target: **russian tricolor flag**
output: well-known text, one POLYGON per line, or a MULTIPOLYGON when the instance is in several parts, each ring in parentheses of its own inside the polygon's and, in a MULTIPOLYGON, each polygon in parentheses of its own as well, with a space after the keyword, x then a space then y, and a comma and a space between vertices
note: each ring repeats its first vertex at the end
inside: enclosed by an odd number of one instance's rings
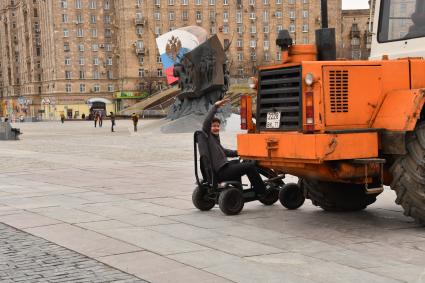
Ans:
POLYGON ((207 40, 208 36, 207 31, 202 28, 198 26, 187 26, 166 33, 158 37, 156 41, 166 75, 168 84, 172 84, 178 80, 178 78, 174 77, 173 74, 174 65, 182 59, 183 55, 195 48, 207 40))

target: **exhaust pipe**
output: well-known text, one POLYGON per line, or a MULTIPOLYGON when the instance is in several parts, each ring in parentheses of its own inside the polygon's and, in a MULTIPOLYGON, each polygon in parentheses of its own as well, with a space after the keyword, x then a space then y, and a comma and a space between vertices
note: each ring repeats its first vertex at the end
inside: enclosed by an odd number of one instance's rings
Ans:
POLYGON ((317 55, 319 61, 332 61, 336 60, 336 45, 335 28, 328 28, 328 17, 327 0, 321 0, 321 29, 316 30, 315 32, 317 51, 318 49, 318 57, 317 55))

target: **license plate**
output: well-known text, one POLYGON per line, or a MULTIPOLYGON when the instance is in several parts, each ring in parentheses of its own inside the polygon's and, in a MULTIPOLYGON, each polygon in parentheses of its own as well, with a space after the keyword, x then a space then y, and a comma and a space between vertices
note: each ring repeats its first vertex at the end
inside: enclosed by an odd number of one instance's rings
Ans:
POLYGON ((279 128, 280 126, 280 119, 281 113, 279 112, 269 112, 267 113, 266 128, 279 128))

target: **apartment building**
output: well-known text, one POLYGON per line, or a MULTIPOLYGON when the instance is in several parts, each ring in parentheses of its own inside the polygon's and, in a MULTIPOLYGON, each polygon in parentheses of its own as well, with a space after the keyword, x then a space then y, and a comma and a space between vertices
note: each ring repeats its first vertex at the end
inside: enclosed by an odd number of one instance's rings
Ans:
MULTIPOLYGON (((96 102, 105 103, 106 112, 124 108, 159 89, 166 87, 165 76, 155 40, 158 35, 183 26, 192 25, 201 26, 211 34, 217 34, 228 53, 231 76, 235 78, 246 78, 255 74, 257 66, 280 63, 281 53, 275 42, 279 29, 288 29, 297 44, 314 43, 315 30, 320 27, 320 0, 49 0, 2 0, 0 6, 0 61, 1 65, 0 86, 3 114, 33 116, 38 114, 46 118, 57 118, 62 113, 69 117, 80 117, 84 113, 87 117, 90 107, 96 102)), ((341 0, 328 0, 329 12, 329 27, 336 27, 337 43, 341 40, 341 0)))

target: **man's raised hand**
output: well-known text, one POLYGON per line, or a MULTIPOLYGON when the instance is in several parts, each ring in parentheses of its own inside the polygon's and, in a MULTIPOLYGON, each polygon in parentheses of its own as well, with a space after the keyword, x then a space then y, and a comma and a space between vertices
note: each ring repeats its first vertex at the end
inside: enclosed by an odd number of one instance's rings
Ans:
POLYGON ((224 105, 229 102, 230 102, 230 99, 229 98, 225 98, 225 99, 220 100, 216 102, 215 101, 215 106, 220 107, 224 105))

